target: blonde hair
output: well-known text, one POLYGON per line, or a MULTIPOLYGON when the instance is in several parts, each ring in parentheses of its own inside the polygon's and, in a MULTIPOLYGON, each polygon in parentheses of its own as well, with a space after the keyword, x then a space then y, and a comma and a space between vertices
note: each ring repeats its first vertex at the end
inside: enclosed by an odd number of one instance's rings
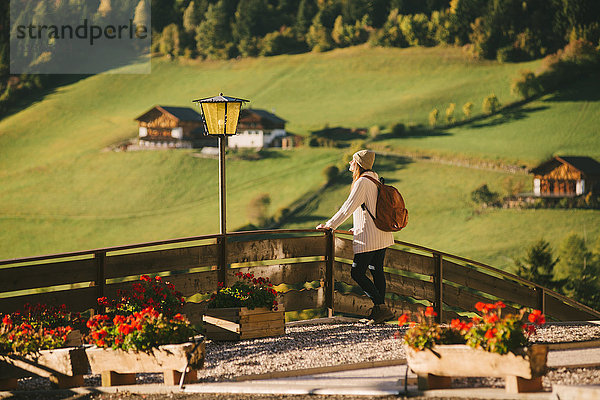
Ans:
POLYGON ((369 170, 365 169, 359 164, 355 161, 356 168, 355 168, 353 172, 353 176, 351 188, 353 187, 355 183, 361 176, 364 172, 368 171, 369 170))

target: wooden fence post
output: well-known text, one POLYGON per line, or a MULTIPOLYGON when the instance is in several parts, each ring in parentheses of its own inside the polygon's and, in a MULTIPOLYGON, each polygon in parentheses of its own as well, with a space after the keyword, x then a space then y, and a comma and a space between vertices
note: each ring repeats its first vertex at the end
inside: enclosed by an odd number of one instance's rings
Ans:
POLYGON ((329 229, 326 232, 326 256, 325 287, 325 304, 328 311, 328 316, 333 318, 334 308, 334 287, 333 270, 335 254, 335 236, 333 230, 329 229))
POLYGON ((434 300, 434 309, 437 314, 436 319, 436 323, 441 323, 443 320, 443 259, 442 255, 438 253, 433 253, 434 267, 434 274, 433 278, 435 299, 434 300))
MULTIPOLYGON (((94 253, 94 257, 96 262, 96 278, 95 282, 96 290, 96 298, 104 297, 106 281, 105 272, 106 254, 105 250, 101 252, 94 253)), ((96 308, 100 307, 98 305, 96 308)), ((103 312, 105 311, 101 310, 103 312)))
POLYGON ((219 250, 219 268, 217 276, 218 278, 218 282, 222 282, 226 287, 227 283, 226 281, 227 271, 227 235, 223 234, 218 238, 219 250))
POLYGON ((534 288, 537 293, 538 297, 537 301, 538 307, 538 308, 543 314, 547 314, 546 313, 545 291, 543 287, 538 286, 534 288))

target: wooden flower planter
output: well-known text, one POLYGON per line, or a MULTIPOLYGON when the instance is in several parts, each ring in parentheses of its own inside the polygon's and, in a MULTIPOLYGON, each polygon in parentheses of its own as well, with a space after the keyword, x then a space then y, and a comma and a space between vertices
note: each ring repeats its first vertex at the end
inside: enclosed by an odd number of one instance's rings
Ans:
POLYGON ((430 350, 417 351, 405 345, 409 367, 418 375, 419 390, 451 388, 451 377, 504 377, 506 383, 505 388, 507 393, 533 392, 542 390, 542 377, 546 371, 546 367, 548 347, 543 345, 534 345, 515 354, 511 353, 503 355, 492 353, 479 349, 474 349, 466 345, 439 345, 430 350))
POLYGON ((17 388, 17 382, 19 378, 34 376, 38 376, 49 378, 53 384, 59 388, 70 388, 84 385, 83 375, 88 373, 89 366, 84 348, 61 348, 52 350, 43 350, 36 354, 21 356, 12 355, 0 356, 0 390, 13 390, 17 388))
POLYGON ((187 342, 188 343, 162 345, 147 352, 126 351, 118 349, 93 347, 86 349, 87 356, 93 374, 101 374, 102 386, 111 386, 135 384, 135 373, 163 373, 165 385, 179 385, 182 373, 188 366, 189 359, 189 367, 185 375, 185 383, 189 383, 197 380, 197 369, 203 368, 205 355, 205 345, 203 337, 199 343, 187 342))
POLYGON ((206 330, 205 334, 209 338, 216 341, 232 341, 277 336, 281 336, 285 334, 285 313, 281 305, 278 311, 272 311, 266 308, 261 308, 249 309, 245 307, 208 309, 203 317, 204 325, 206 330))

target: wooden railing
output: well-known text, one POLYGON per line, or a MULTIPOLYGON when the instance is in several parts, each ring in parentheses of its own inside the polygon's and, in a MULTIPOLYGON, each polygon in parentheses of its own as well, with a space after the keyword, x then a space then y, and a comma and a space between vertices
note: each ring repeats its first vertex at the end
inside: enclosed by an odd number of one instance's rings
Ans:
MULTIPOLYGON (((97 306, 97 297, 112 296, 143 274, 166 276, 186 297, 193 296, 184 311, 192 321, 198 321, 205 308, 202 295, 216 291, 218 282, 233 282, 236 272, 251 272, 256 276, 268 277, 276 285, 285 284, 282 299, 286 312, 310 309, 326 309, 331 313, 366 315, 372 303, 356 285, 350 275, 353 252, 350 232, 310 230, 271 230, 243 232, 185 238, 45 256, 0 261, 0 314, 16 310, 28 303, 65 304, 73 310, 83 311, 97 306)), ((549 319, 570 321, 600 319, 599 312, 534 283, 478 262, 413 244, 398 241, 386 253, 387 302, 397 313, 421 309, 427 305, 435 306, 440 321, 447 321, 464 312, 474 311, 475 302, 504 301, 513 312, 522 307, 541 308, 549 319)))

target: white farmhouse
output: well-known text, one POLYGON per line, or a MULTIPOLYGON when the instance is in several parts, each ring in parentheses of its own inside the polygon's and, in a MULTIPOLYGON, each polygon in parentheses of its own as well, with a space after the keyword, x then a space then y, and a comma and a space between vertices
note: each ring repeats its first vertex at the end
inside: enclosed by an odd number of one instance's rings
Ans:
POLYGON ((252 109, 243 109, 240 114, 236 135, 228 137, 228 147, 233 148, 253 148, 276 147, 287 147, 289 141, 285 139, 286 135, 285 126, 286 121, 264 110, 252 109))

